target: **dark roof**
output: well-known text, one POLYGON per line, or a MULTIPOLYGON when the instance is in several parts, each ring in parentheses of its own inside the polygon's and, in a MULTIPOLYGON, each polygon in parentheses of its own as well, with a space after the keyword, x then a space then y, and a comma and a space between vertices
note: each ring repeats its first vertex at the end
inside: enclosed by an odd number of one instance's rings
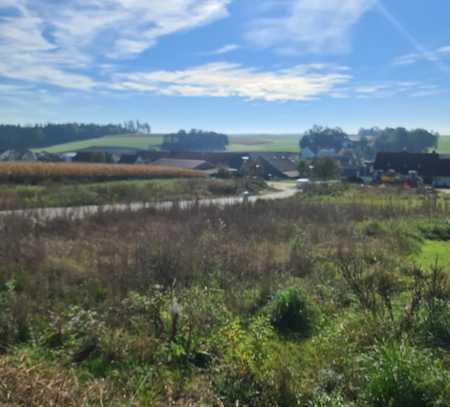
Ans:
POLYGON ((390 153, 386 153, 382 152, 377 154, 374 166, 374 170, 380 170, 384 171, 393 170, 401 174, 407 175, 409 171, 417 171, 419 175, 427 177, 440 176, 442 172, 445 172, 448 165, 446 159, 442 159, 438 154, 434 153, 429 154, 427 153, 410 153, 406 152, 390 153))
POLYGON ((276 176, 282 176, 290 178, 295 178, 299 176, 299 173, 295 162, 290 159, 286 153, 250 153, 250 158, 260 161, 266 167, 266 171, 270 171, 276 176))
POLYGON ((121 147, 110 147, 96 146, 92 146, 90 147, 77 150, 75 151, 78 153, 103 153, 107 154, 130 155, 136 155, 140 153, 146 152, 146 150, 140 149, 121 147))
POLYGON ((438 164, 437 175, 436 173, 437 176, 446 177, 450 177, 450 158, 446 158, 444 159, 440 159, 438 164))
POLYGON ((152 164, 150 165, 161 166, 174 167, 184 169, 189 169, 208 170, 214 168, 211 164, 205 161, 201 160, 176 159, 163 158, 150 163, 152 164))

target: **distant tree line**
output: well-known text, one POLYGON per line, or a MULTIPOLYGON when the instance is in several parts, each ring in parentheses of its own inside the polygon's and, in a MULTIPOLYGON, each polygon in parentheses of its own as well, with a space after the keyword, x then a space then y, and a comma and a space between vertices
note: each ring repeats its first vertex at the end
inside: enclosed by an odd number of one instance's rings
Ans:
POLYGON ((227 135, 206 131, 193 129, 188 132, 181 130, 177 133, 165 135, 161 148, 166 151, 225 151, 226 147, 229 143, 229 139, 227 135))
POLYGON ((108 135, 123 134, 126 130, 120 125, 110 124, 106 125, 88 124, 68 123, 70 124, 52 124, 28 126, 12 125, 0 125, 0 150, 4 150, 11 149, 20 150, 32 148, 52 146, 53 145, 93 138, 102 137, 108 135))
POLYGON ((62 124, 37 124, 32 126, 10 125, 0 125, 0 151, 11 149, 16 150, 23 150, 33 148, 46 147, 55 145, 111 135, 129 134, 144 133, 148 134, 152 131, 149 123, 134 121, 129 121, 122 124, 108 124, 104 125, 94 124, 70 123, 62 124))
POLYGON ((439 139, 439 134, 422 129, 408 130, 402 127, 381 129, 376 127, 368 129, 361 129, 358 133, 358 137, 352 140, 349 135, 340 128, 331 128, 318 126, 314 126, 313 128, 304 133, 299 143, 302 149, 309 148, 312 152, 317 153, 323 149, 332 149, 337 152, 344 148, 350 148, 364 158, 373 158, 377 152, 395 152, 406 151, 412 153, 417 153, 426 152, 437 147, 439 139))

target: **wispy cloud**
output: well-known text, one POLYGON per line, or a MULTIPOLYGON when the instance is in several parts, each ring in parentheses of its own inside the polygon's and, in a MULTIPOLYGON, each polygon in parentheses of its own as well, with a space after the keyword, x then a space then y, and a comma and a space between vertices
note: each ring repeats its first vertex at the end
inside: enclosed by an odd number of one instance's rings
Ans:
POLYGON ((438 48, 431 51, 417 52, 406 54, 396 57, 393 61, 393 65, 411 65, 421 61, 429 61, 435 63, 442 61, 446 59, 450 58, 450 46, 443 46, 438 48))
POLYGON ((224 46, 209 53, 211 55, 223 55, 237 50, 241 48, 240 45, 236 44, 228 44, 224 46))
POLYGON ((338 67, 328 67, 324 65, 303 65, 288 69, 273 71, 265 71, 244 67, 238 64, 223 62, 203 65, 180 71, 154 71, 150 72, 116 75, 113 89, 149 92, 165 95, 185 96, 238 97, 248 100, 283 101, 301 101, 308 100, 329 94, 337 86, 348 82, 352 78, 345 70, 338 67))
POLYGON ((96 82, 88 72, 107 58, 112 59, 121 59, 136 55, 155 45, 158 40, 164 36, 204 25, 228 15, 227 7, 231 0, 68 0, 61 2, 42 0, 0 0, 0 10, 7 10, 0 19, 0 77, 37 83, 55 85, 67 88, 90 90, 96 86, 96 82))
POLYGON ((354 86, 349 92, 352 96, 361 99, 387 98, 400 95, 410 97, 423 97, 436 95, 442 93, 442 91, 437 85, 411 81, 387 81, 389 82, 377 83, 372 83, 354 86))
POLYGON ((360 19, 375 4, 376 0, 328 0, 324 1, 310 0, 284 0, 276 2, 272 0, 263 0, 260 6, 265 10, 270 10, 271 16, 276 8, 278 17, 259 18, 251 24, 246 34, 247 40, 256 45, 264 48, 275 47, 283 52, 305 51, 314 53, 333 52, 343 52, 349 49, 351 29, 360 19))

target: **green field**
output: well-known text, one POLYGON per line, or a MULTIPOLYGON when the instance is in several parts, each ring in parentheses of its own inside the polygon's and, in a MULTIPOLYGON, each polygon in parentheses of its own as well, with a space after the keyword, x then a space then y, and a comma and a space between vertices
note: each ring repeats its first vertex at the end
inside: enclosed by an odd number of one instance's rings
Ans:
POLYGON ((450 154, 450 135, 446 135, 448 136, 441 136, 439 143, 438 150, 439 153, 444 154, 450 154))
MULTIPOLYGON (((45 151, 53 153, 64 153, 94 146, 111 147, 124 147, 146 149, 150 147, 156 148, 162 143, 162 135, 158 135, 144 136, 140 135, 138 136, 111 136, 85 140, 78 142, 62 144, 44 148, 36 149, 33 151, 45 151)), ((232 152, 257 151, 274 151, 299 152, 298 142, 300 135, 237 135, 230 137, 230 144, 227 150, 232 152)))
MULTIPOLYGON (((278 151, 289 152, 299 152, 299 143, 300 135, 291 134, 277 135, 259 135, 255 134, 251 135, 234 135, 230 136, 230 144, 226 150, 233 152, 245 152, 249 151, 262 152, 278 151)), ((69 152, 93 146, 112 147, 124 147, 144 149, 148 149, 149 147, 156 148, 161 144, 163 135, 156 135, 146 136, 140 135, 138 136, 111 136, 52 146, 47 148, 35 149, 35 151, 47 151, 53 153, 58 153, 69 152)), ((439 143, 438 152, 445 154, 450 154, 450 136, 442 136, 439 143)))
POLYGON ((142 135, 136 136, 132 136, 110 136, 85 140, 77 142, 62 144, 44 148, 34 149, 35 152, 44 151, 52 153, 64 153, 94 146, 109 147, 125 147, 143 149, 149 149, 149 147, 158 147, 162 141, 162 135, 152 135, 148 136, 142 135))

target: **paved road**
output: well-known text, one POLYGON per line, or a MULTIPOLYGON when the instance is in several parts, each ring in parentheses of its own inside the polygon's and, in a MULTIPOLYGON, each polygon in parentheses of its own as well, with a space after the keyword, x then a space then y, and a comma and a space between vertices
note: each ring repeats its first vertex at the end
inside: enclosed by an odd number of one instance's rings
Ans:
MULTIPOLYGON (((25 216, 45 221, 60 218, 81 219, 99 213, 131 210, 132 211, 137 211, 148 208, 152 208, 160 210, 167 210, 176 205, 183 209, 187 209, 196 205, 203 206, 214 206, 223 207, 242 203, 243 199, 237 196, 232 197, 203 199, 198 200, 168 201, 145 203, 120 204, 97 206, 97 205, 77 207, 43 208, 39 209, 31 209, 7 211, 0 211, 0 217, 11 215, 25 216)), ((250 196, 248 200, 254 202, 261 200, 275 200, 288 198, 294 196, 298 191, 290 185, 289 188, 283 186, 283 189, 273 192, 250 196)))

